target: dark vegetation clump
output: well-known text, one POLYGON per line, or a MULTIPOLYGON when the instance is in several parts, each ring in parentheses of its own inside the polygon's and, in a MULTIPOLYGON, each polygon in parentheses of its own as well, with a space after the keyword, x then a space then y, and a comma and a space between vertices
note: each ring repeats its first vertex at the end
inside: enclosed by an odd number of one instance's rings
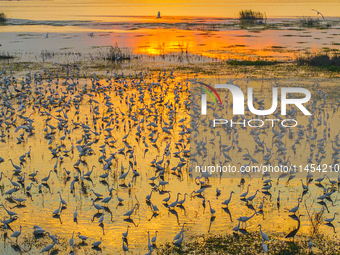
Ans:
POLYGON ((5 14, 4 13, 0 13, 0 23, 6 22, 7 19, 5 14))
POLYGON ((334 69, 335 70, 340 70, 340 55, 338 54, 334 54, 319 52, 320 53, 312 54, 310 53, 298 56, 296 60, 296 61, 298 65, 304 65, 318 67, 326 68, 330 70, 334 69))
POLYGON ((258 22, 259 23, 263 22, 266 18, 266 14, 258 11, 254 11, 250 9, 251 10, 241 10, 239 13, 239 19, 242 21, 250 22, 254 23, 258 22))
POLYGON ((118 47, 117 43, 114 47, 111 46, 109 50, 109 52, 105 58, 107 60, 115 61, 130 60, 132 58, 131 53, 126 50, 124 50, 118 47))

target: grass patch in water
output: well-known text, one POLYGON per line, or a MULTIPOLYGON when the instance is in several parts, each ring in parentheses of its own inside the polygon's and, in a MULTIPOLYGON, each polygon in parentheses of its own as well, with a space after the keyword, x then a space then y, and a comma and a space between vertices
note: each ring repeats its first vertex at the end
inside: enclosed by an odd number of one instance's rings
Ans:
POLYGON ((239 19, 242 21, 249 22, 253 23, 258 22, 262 23, 265 18, 266 20, 266 14, 258 11, 254 11, 250 9, 251 10, 243 10, 239 11, 239 19))
POLYGON ((327 52, 320 52, 315 54, 309 53, 302 55, 298 56, 296 60, 297 65, 301 65, 299 66, 305 65, 310 66, 317 67, 331 71, 340 71, 340 55, 335 53, 332 54, 327 52))
POLYGON ((5 14, 4 13, 0 13, 0 23, 2 23, 6 22, 7 19, 5 14))
POLYGON ((0 60, 3 59, 12 59, 15 57, 8 54, 7 55, 1 54, 0 56, 0 60))
POLYGON ((232 65, 239 65, 256 66, 263 66, 274 65, 282 63, 283 62, 277 61, 273 61, 257 60, 253 61, 249 60, 229 60, 228 59, 227 64, 232 65))

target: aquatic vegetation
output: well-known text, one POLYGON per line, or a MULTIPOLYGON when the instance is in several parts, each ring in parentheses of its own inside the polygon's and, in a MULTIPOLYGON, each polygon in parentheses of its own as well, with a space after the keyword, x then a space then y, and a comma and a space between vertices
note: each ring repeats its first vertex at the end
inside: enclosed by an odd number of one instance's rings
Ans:
POLYGON ((239 19, 242 21, 253 22, 255 23, 261 21, 259 22, 263 22, 266 18, 266 14, 258 11, 254 11, 250 9, 251 10, 241 10, 239 13, 239 19))
POLYGON ((299 55, 296 59, 296 63, 299 65, 303 65, 326 68, 331 71, 335 71, 339 70, 340 66, 340 55, 335 53, 323 52, 319 52, 314 54, 312 53, 308 53, 301 55, 299 55))
POLYGON ((311 27, 321 29, 330 28, 332 26, 330 22, 323 22, 319 19, 317 18, 307 17, 303 17, 299 19, 299 25, 303 27, 311 27))
POLYGON ((253 61, 249 60, 229 60, 226 62, 230 65, 239 65, 256 66, 261 66, 272 65, 276 65, 284 62, 276 61, 256 60, 253 61))
POLYGON ((3 59, 12 59, 15 57, 13 56, 8 53, 6 53, 2 52, 1 54, 0 52, 0 60, 3 59))
POLYGON ((4 13, 0 13, 0 24, 2 22, 6 22, 7 19, 5 14, 4 13))
POLYGON ((109 49, 109 53, 105 57, 106 60, 119 61, 125 60, 129 60, 132 58, 132 54, 125 49, 125 50, 122 49, 118 47, 118 46, 117 42, 114 47, 112 45, 109 49))
POLYGON ((315 27, 320 25, 320 20, 316 18, 316 19, 309 17, 302 17, 301 19, 300 17, 299 23, 300 21, 300 25, 308 27, 315 27))
MULTIPOLYGON (((161 245, 157 251, 157 254, 164 254, 168 255, 173 254, 244 254, 248 255, 257 254, 262 254, 261 239, 261 234, 258 232, 245 232, 241 233, 236 233, 224 235, 218 235, 198 236, 190 238, 187 242, 183 243, 181 248, 168 243, 161 245)), ((332 240, 328 237, 323 235, 318 235, 313 238, 313 246, 312 253, 306 244, 308 241, 308 237, 304 237, 303 239, 294 242, 283 242, 278 235, 272 235, 270 240, 268 243, 270 254, 284 255, 299 254, 338 254, 339 250, 337 241, 332 240), (331 247, 336 247, 335 249, 331 247)))

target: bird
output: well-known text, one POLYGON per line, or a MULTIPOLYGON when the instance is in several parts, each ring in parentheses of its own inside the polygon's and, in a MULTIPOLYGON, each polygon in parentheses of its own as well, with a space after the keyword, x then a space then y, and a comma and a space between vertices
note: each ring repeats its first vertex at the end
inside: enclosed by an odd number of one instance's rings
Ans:
POLYGON ((38 172, 39 171, 36 171, 30 174, 29 175, 30 178, 34 179, 38 172))
POLYGON ((224 205, 228 207, 228 206, 231 201, 232 194, 234 194, 234 191, 231 191, 229 199, 226 199, 223 203, 222 201, 222 205, 224 205))
POLYGON ((182 200, 178 201, 177 206, 183 206, 184 203, 187 195, 189 194, 185 193, 184 196, 184 198, 182 200))
POLYGON ((54 171, 50 170, 48 176, 43 178, 41 181, 41 182, 45 182, 45 183, 49 180, 51 172, 52 172, 54 171))
POLYGON ((75 211, 73 215, 73 219, 76 220, 78 215, 77 206, 76 207, 75 211))
POLYGON ((155 244, 153 243, 157 243, 156 242, 158 231, 155 231, 155 235, 153 238, 152 236, 151 243, 155 244))
POLYGON ((180 238, 184 230, 184 227, 186 223, 183 223, 182 228, 178 234, 177 233, 173 240, 174 241, 180 238))
POLYGON ((61 202, 63 206, 67 206, 67 204, 65 200, 61 197, 61 194, 59 190, 58 193, 60 197, 60 202, 61 202))
POLYGON ((308 242, 309 249, 312 249, 313 245, 313 243, 310 238, 308 242))
POLYGON ((257 213, 255 210, 253 215, 252 215, 248 217, 249 216, 242 216, 237 219, 237 220, 242 222, 242 223, 246 224, 246 222, 255 216, 256 213, 257 215, 257 213))
POLYGON ((45 230, 39 226, 38 225, 34 225, 33 229, 34 229, 33 235, 34 234, 35 235, 39 235, 45 233, 45 230))
POLYGON ((74 231, 73 231, 71 239, 69 241, 69 245, 72 247, 74 243, 74 231))
POLYGON ((181 235, 182 236, 178 239, 174 241, 174 244, 177 246, 181 246, 181 245, 183 241, 184 236, 184 232, 182 232, 181 235))
POLYGON ((208 201, 210 209, 210 212, 212 215, 215 214, 216 211, 211 207, 211 204, 209 199, 208 201))
POLYGON ((153 213, 157 215, 159 211, 158 207, 151 202, 150 201, 151 205, 152 208, 153 212, 153 213))
POLYGON ((18 238, 21 234, 21 231, 22 227, 20 224, 20 230, 18 231, 13 232, 11 236, 12 237, 16 238, 16 243, 18 238))
POLYGON ((163 203, 164 201, 166 205, 167 204, 171 197, 171 193, 170 192, 172 191, 168 191, 168 197, 164 199, 163 198, 163 203))
POLYGON ((335 214, 334 212, 334 216, 332 218, 328 218, 324 220, 326 223, 332 223, 330 222, 334 221, 335 217, 335 215, 338 215, 337 211, 335 214))
POLYGON ((58 209, 57 209, 54 211, 53 211, 52 215, 58 216, 58 214, 59 216, 62 210, 61 209, 62 204, 60 201, 59 205, 58 209))
POLYGON ((82 241, 83 242, 84 242, 89 238, 87 237, 83 235, 82 236, 80 232, 78 232, 78 239, 79 237, 82 241))
POLYGON ((263 198, 262 202, 259 206, 258 208, 261 212, 263 210, 265 197, 264 195, 263 198))
POLYGON ((133 213, 135 209, 138 205, 137 203, 136 203, 133 208, 133 209, 126 212, 123 216, 128 216, 129 219, 133 213))
POLYGON ((103 196, 103 195, 94 191, 95 190, 91 189, 89 190, 92 191, 94 195, 98 198, 104 197, 103 196))
POLYGON ((269 238, 267 234, 263 232, 261 226, 262 228, 261 224, 258 224, 258 225, 260 228, 260 233, 262 237, 262 239, 267 240, 265 241, 269 241, 269 238))
POLYGON ((124 252, 129 250, 127 245, 126 245, 123 237, 123 242, 122 247, 124 252))
POLYGON ((128 231, 130 226, 127 226, 127 228, 126 232, 122 233, 123 238, 127 238, 128 234, 128 231))
POLYGON ((150 201, 152 194, 152 192, 155 190, 151 190, 150 194, 146 196, 146 201, 149 202, 150 202, 150 201))
POLYGON ((325 19, 323 15, 321 14, 323 13, 321 13, 315 9, 311 9, 312 11, 316 11, 317 13, 317 15, 321 15, 323 19, 325 19))
POLYGON ((161 15, 159 10, 157 14, 157 19, 161 18, 161 15))
POLYGON ((247 202, 252 202, 255 198, 259 190, 256 190, 255 194, 251 196, 250 196, 247 198, 246 199, 247 202))
POLYGON ((298 224, 297 228, 292 231, 288 234, 287 233, 286 238, 293 238, 293 242, 294 242, 294 238, 298 231, 299 231, 300 227, 300 217, 303 215, 299 215, 298 219, 297 217, 298 223, 298 224))
POLYGON ((112 197, 112 192, 110 192, 110 196, 104 198, 101 202, 107 204, 111 201, 112 197))
POLYGON ((247 189, 247 191, 239 196, 242 198, 245 198, 248 194, 249 191, 249 187, 252 185, 248 184, 247 189))
POLYGON ((100 241, 95 241, 97 242, 92 243, 92 246, 96 248, 100 246, 102 242, 102 238, 101 236, 100 241))
POLYGON ((55 243, 54 241, 53 244, 48 245, 41 250, 41 253, 47 252, 48 254, 50 250, 54 247, 55 243))
POLYGON ((298 205, 288 211, 295 214, 299 209, 300 203, 300 197, 298 200, 298 205))
POLYGON ((148 230, 148 248, 151 253, 153 250, 153 246, 150 241, 150 233, 148 230))
POLYGON ((268 253, 268 248, 267 244, 264 243, 264 239, 262 237, 262 248, 265 253, 268 253))
POLYGON ((104 207, 98 204, 96 204, 95 205, 94 200, 92 197, 91 200, 93 205, 98 211, 99 213, 99 210, 104 210, 104 207))
POLYGON ((50 235, 50 233, 48 232, 45 233, 48 234, 49 237, 54 243, 59 244, 58 241, 57 237, 54 235, 50 235))
POLYGON ((179 195, 182 193, 178 193, 177 196, 177 197, 176 201, 172 202, 168 207, 169 209, 172 208, 176 207, 178 203, 179 195))
POLYGON ((49 33, 46 33, 45 37, 46 38, 44 39, 49 38, 49 33))
POLYGON ((221 190, 217 188, 216 189, 216 194, 218 197, 221 193, 221 190))
POLYGON ((5 210, 10 217, 12 217, 16 215, 17 215, 17 213, 6 209, 4 205, 2 204, 0 204, 5 210))
MULTIPOLYGON (((304 191, 308 191, 308 186, 307 186, 303 184, 303 180, 301 179, 300 178, 303 190, 304 191)), ((308 184, 308 183, 307 182, 307 184, 308 184)))
POLYGON ((324 176, 316 179, 315 182, 321 183, 325 178, 327 176, 325 173, 324 176))
POLYGON ((123 199, 119 197, 118 198, 118 193, 116 193, 116 197, 118 201, 119 204, 122 204, 124 200, 125 199, 123 199))

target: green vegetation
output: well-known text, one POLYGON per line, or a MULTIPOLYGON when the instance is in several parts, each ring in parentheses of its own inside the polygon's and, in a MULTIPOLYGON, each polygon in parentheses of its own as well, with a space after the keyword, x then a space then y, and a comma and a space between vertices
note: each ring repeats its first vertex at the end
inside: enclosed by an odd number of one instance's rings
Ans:
POLYGON ((5 14, 4 13, 0 13, 0 23, 3 22, 5 22, 7 19, 5 14))
POLYGON ((228 59, 227 64, 232 65, 239 65, 256 66, 261 66, 274 65, 282 63, 282 62, 277 61, 273 61, 257 60, 252 61, 250 60, 229 60, 228 59))
POLYGON ((5 59, 12 59, 15 57, 8 54, 6 55, 2 53, 0 53, 0 60, 5 59))
POLYGON ((331 54, 331 53, 320 52, 314 54, 310 53, 304 54, 306 55, 301 55, 297 57, 296 61, 298 65, 304 65, 318 67, 324 68, 331 71, 339 71, 340 69, 340 55, 335 53, 331 54))
POLYGON ((262 22, 266 19, 266 15, 265 13, 257 12, 259 11, 254 11, 250 9, 251 10, 241 10, 239 13, 239 18, 241 21, 254 22, 262 22))
POLYGON ((331 24, 327 22, 328 23, 323 23, 317 18, 314 19, 310 17, 301 17, 299 21, 299 25, 303 27, 313 27, 321 29, 325 29, 331 27, 331 24))
POLYGON ((299 22, 301 23, 299 24, 305 27, 316 27, 320 25, 320 20, 318 19, 314 19, 310 17, 304 17, 300 18, 299 22))
MULTIPOLYGON (((204 236, 195 237, 178 247, 170 243, 161 246, 156 250, 158 254, 166 255, 175 254, 240 254, 245 255, 262 254, 261 236, 258 230, 257 232, 236 234, 204 236)), ((326 236, 322 235, 318 235, 313 238, 313 249, 309 251, 308 244, 308 237, 304 237, 296 238, 294 243, 292 240, 283 240, 281 236, 271 234, 269 242, 265 242, 268 246, 269 254, 283 255, 322 254, 339 254, 339 250, 338 241, 332 240, 326 236)))
POLYGON ((127 60, 131 60, 131 53, 130 53, 126 50, 124 51, 123 49, 119 48, 117 42, 114 47, 111 46, 109 50, 109 52, 105 58, 107 60, 118 61, 127 60))

